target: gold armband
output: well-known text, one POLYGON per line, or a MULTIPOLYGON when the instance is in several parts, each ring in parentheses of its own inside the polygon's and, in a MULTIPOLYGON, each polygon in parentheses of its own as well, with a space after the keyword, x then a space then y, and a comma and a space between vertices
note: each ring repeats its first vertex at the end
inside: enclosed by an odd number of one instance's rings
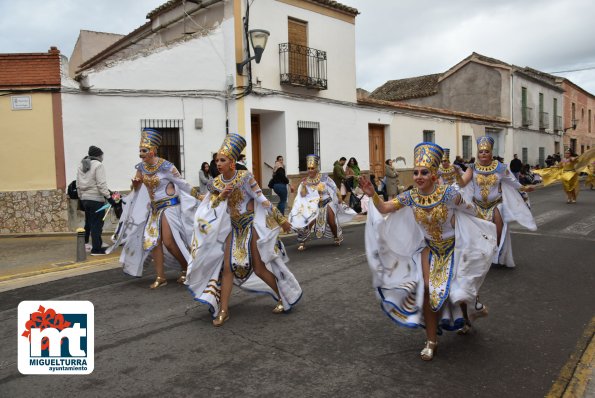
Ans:
POLYGON ((384 202, 380 199, 380 198, 377 192, 375 192, 372 198, 372 200, 375 206, 378 207, 380 203, 384 202))
POLYGON ((214 208, 218 207, 218 206, 223 200, 220 194, 215 195, 213 194, 210 201, 211 203, 211 207, 214 208))

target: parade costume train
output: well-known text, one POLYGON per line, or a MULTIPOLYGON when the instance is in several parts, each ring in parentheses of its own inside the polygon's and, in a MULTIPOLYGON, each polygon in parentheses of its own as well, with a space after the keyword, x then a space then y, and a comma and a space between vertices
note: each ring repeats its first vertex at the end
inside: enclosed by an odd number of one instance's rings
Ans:
POLYGON ((337 186, 329 176, 318 172, 320 158, 316 155, 308 155, 306 161, 308 168, 316 170, 316 174, 313 178, 309 176, 303 179, 298 188, 289 218, 289 222, 297 232, 299 245, 298 250, 304 250, 306 242, 310 239, 333 238, 338 246, 343 239, 341 224, 351 221, 356 214, 354 210, 342 206, 338 200, 337 186), (335 237, 328 219, 329 211, 335 215, 336 235, 335 237))
MULTIPOLYGON (((377 210, 376 205, 370 207, 365 232, 366 254, 373 277, 373 285, 380 300, 382 310, 397 324, 413 328, 425 325, 422 310, 424 299, 424 281, 422 267, 422 251, 429 247, 429 304, 433 312, 441 312, 439 327, 448 330, 457 330, 466 325, 460 303, 468 304, 468 310, 471 317, 483 307, 475 308, 476 298, 480 287, 489 269, 496 246, 496 230, 493 224, 476 217, 477 209, 473 204, 466 203, 454 187, 447 185, 435 185, 432 194, 424 195, 416 188, 405 192, 389 202, 395 208, 386 218, 377 210)), ((415 167, 427 167, 435 172, 441 157, 441 147, 430 143, 422 143, 415 147, 415 167)), ((381 200, 375 195, 374 204, 381 200)))
MULTIPOLYGON (((302 291, 299 284, 286 265, 288 258, 283 244, 278 238, 280 229, 278 225, 286 221, 276 208, 262 206, 266 199, 251 173, 237 170, 231 179, 225 180, 222 173, 214 179, 211 192, 207 194, 197 210, 194 219, 191 254, 192 258, 188 270, 186 283, 196 300, 209 306, 210 311, 214 318, 220 310, 222 268, 224 264, 224 254, 226 239, 230 238, 229 257, 229 265, 234 277, 234 284, 254 293, 267 293, 281 301, 284 310, 290 310, 301 297, 302 291), (275 276, 280 297, 254 273, 251 243, 257 233, 257 249, 265 266, 275 276), (220 195, 228 184, 232 184, 233 190, 225 200, 220 195)), ((246 144, 244 138, 236 134, 228 134, 219 152, 235 162, 246 144)))

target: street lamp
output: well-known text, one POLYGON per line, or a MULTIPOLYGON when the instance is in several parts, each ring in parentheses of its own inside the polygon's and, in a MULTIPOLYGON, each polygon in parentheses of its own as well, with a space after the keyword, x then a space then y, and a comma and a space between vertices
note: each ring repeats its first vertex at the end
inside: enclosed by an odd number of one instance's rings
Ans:
POLYGON ((248 58, 240 63, 236 63, 237 73, 242 74, 244 66, 250 62, 251 60, 255 60, 257 64, 260 63, 261 58, 266 46, 267 41, 270 34, 269 31, 260 29, 253 29, 248 32, 251 44, 254 51, 254 56, 248 58))

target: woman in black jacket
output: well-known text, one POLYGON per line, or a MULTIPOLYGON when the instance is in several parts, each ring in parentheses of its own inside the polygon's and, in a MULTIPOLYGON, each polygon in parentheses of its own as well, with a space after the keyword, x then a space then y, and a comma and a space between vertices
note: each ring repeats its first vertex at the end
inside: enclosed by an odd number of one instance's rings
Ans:
MULTIPOLYGON (((271 183, 273 191, 279 196, 280 200, 277 207, 281 214, 284 214, 287 202, 288 193, 287 188, 289 181, 286 175, 283 162, 283 156, 279 155, 277 158, 275 165, 276 166, 273 175, 271 183)), ((293 192, 293 187, 291 187, 291 191, 293 192)))

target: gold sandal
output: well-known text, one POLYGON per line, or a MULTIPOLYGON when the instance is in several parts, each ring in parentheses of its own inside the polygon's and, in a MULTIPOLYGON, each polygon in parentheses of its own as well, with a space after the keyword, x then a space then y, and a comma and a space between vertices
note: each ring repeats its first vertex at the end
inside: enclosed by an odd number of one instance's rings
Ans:
POLYGON ((184 284, 186 280, 186 278, 187 270, 183 270, 180 275, 178 279, 177 278, 177 283, 184 284))
POLYGON ((284 307, 282 303, 282 300, 279 300, 277 303, 277 304, 272 311, 275 314, 280 314, 284 312, 286 312, 285 311, 284 307))
POLYGON ((212 323, 214 327, 219 327, 223 325, 229 318, 229 314, 228 311, 222 310, 220 310, 219 314, 213 319, 212 323))
POLYGON ((336 246, 340 246, 343 241, 343 236, 339 237, 336 237, 334 240, 336 246))
POLYGON ((425 361, 429 361, 433 359, 433 357, 437 350, 437 342, 434 342, 427 340, 424 349, 421 351, 420 356, 421 354, 421 359, 425 361))
POLYGON ((159 275, 154 282, 150 285, 150 289, 154 289, 167 285, 167 279, 163 277, 159 277, 159 275))
POLYGON ((297 250, 300 251, 304 251, 305 249, 305 243, 300 243, 297 250))

